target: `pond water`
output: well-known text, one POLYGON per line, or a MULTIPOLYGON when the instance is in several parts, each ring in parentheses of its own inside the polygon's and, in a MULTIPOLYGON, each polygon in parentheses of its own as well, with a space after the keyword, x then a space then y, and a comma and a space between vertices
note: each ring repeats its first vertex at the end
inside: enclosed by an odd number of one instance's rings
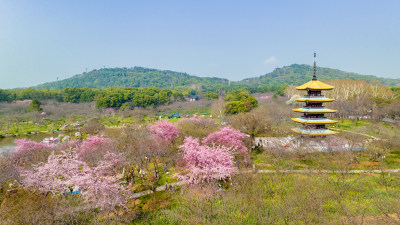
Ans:
POLYGON ((57 133, 53 133, 55 134, 45 134, 29 135, 25 136, 13 137, 0 138, 0 155, 8 152, 15 149, 17 146, 15 142, 16 139, 23 139, 32 140, 38 142, 42 141, 45 138, 56 137, 60 134, 57 133))

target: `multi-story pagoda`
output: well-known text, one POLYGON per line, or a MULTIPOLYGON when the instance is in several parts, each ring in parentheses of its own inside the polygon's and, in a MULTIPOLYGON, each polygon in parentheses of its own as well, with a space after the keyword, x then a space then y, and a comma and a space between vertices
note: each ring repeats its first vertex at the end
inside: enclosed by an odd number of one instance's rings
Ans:
POLYGON ((301 102, 305 102, 305 106, 293 110, 304 114, 298 118, 292 118, 293 121, 303 124, 301 128, 293 128, 292 130, 297 133, 308 136, 324 136, 333 134, 338 133, 328 129, 325 124, 332 124, 338 122, 333 120, 326 118, 324 114, 337 112, 337 110, 328 109, 323 106, 323 103, 330 102, 334 101, 334 99, 327 98, 323 95, 321 93, 322 90, 330 90, 335 87, 324 83, 317 80, 316 75, 316 53, 314 53, 314 64, 313 79, 310 81, 300 86, 296 87, 297 90, 306 90, 308 94, 301 98, 295 99, 296 101, 301 102))

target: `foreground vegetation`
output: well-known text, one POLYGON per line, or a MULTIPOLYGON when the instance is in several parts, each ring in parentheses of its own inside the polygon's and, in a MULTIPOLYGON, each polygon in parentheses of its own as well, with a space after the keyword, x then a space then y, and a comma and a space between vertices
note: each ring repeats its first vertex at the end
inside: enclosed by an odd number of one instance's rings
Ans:
POLYGON ((176 194, 171 195, 172 201, 166 209, 148 213, 139 223, 144 224, 257 224, 359 224, 363 223, 370 224, 395 224, 399 222, 399 212, 397 206, 399 202, 399 176, 383 174, 377 175, 335 175, 302 174, 298 175, 238 175, 233 178, 236 186, 226 186, 221 190, 214 186, 206 186, 194 188, 184 188, 176 194))
MULTIPOLYGON (((315 172, 300 174, 292 174, 280 173, 278 169, 275 174, 242 174, 234 175, 230 181, 220 183, 221 188, 215 182, 198 186, 185 186, 172 190, 159 192, 128 201, 125 208, 118 208, 110 212, 80 207, 80 196, 51 196, 15 188, 11 194, 7 188, 0 195, 2 221, 6 223, 20 224, 35 223, 71 223, 78 224, 97 223, 101 224, 118 223, 151 224, 294 224, 302 223, 319 224, 398 224, 400 212, 398 208, 399 200, 400 177, 398 173, 362 174, 339 173, 335 174, 327 174, 315 172)), ((348 158, 339 153, 334 153, 329 156, 333 162, 348 158)), ((342 169, 346 169, 345 164, 333 163, 342 169)))

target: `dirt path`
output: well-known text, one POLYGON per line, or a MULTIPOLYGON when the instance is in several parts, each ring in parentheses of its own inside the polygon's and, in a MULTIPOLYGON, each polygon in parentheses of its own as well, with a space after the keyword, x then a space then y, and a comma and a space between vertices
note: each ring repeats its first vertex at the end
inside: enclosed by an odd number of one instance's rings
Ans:
POLYGON ((335 128, 330 128, 328 129, 339 131, 347 132, 355 134, 361 135, 372 138, 374 140, 379 140, 381 139, 367 134, 357 132, 344 130, 335 128))
MULTIPOLYGON (((151 194, 152 192, 151 190, 147 190, 142 192, 136 193, 134 193, 131 198, 136 198, 147 195, 151 194)), ((181 186, 187 183, 183 181, 178 181, 180 182, 175 182, 168 185, 169 187, 171 184, 171 187, 181 186)), ((156 188, 156 191, 161 191, 166 190, 166 186, 164 185, 162 186, 160 186, 156 188)))

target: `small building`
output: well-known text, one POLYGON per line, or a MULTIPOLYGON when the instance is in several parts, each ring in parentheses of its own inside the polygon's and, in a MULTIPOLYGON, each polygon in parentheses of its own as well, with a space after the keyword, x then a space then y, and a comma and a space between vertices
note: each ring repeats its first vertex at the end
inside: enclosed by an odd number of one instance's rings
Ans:
POLYGON ((194 101, 198 101, 199 100, 199 96, 195 95, 191 95, 193 96, 190 96, 184 99, 187 101, 193 102, 194 101))
POLYGON ((316 75, 316 53, 314 53, 314 64, 313 79, 310 81, 300 86, 296 87, 297 90, 303 90, 307 91, 307 95, 301 98, 294 99, 299 102, 303 102, 306 104, 301 108, 293 109, 293 111, 302 113, 303 115, 298 118, 292 118, 292 120, 303 125, 300 127, 291 130, 302 135, 315 137, 316 136, 325 137, 323 136, 330 135, 338 133, 330 130, 325 126, 328 124, 333 124, 338 122, 325 117, 325 113, 333 113, 338 111, 326 108, 322 105, 325 103, 334 101, 334 99, 326 98, 321 92, 324 90, 332 90, 334 86, 329 85, 317 80, 316 75))

